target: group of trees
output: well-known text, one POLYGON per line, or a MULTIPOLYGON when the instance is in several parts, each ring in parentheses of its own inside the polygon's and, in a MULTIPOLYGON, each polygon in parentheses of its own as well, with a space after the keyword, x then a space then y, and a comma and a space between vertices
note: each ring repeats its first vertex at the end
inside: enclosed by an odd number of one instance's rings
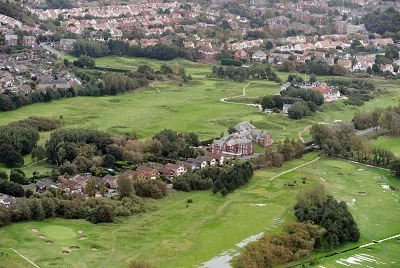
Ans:
POLYGON ((250 242, 241 253, 241 254, 235 257, 234 268, 242 268, 273 267, 301 259, 310 255, 314 249, 315 240, 320 237, 323 230, 319 229, 318 226, 311 223, 307 223, 291 221, 286 221, 283 226, 284 233, 274 234, 265 233, 261 239, 255 242, 250 242))
POLYGON ((384 11, 375 10, 365 15, 364 19, 364 23, 367 30, 381 34, 390 33, 397 36, 400 31, 400 23, 398 19, 400 15, 392 6, 384 11))
POLYGON ((313 89, 302 88, 298 86, 290 86, 285 90, 281 91, 280 95, 267 95, 261 99, 261 103, 262 109, 282 110, 284 104, 293 104, 289 109, 288 114, 289 118, 296 119, 300 119, 313 113, 317 111, 317 108, 323 104, 324 100, 323 95, 319 92, 312 90, 313 89))
POLYGON ((136 195, 142 197, 144 197, 156 199, 161 199, 167 195, 167 187, 166 183, 158 180, 153 180, 136 179, 133 183, 133 187, 136 195))
POLYGON ((28 125, 8 125, 0 127, 0 162, 4 163, 7 167, 17 167, 23 165, 24 161, 23 156, 31 153, 36 146, 39 139, 39 133, 37 129, 28 125))
POLYGON ((360 237, 360 233, 356 223, 347 208, 346 203, 342 202, 338 202, 332 198, 327 196, 325 189, 322 185, 317 185, 313 187, 302 191, 298 194, 298 202, 295 208, 295 215, 299 221, 284 221, 283 228, 284 233, 272 234, 264 234, 260 240, 254 242, 250 242, 242 252, 235 258, 234 267, 238 268, 259 267, 273 267, 302 259, 310 255, 315 250, 331 250, 338 246, 347 242, 357 242, 360 237))
POLYGON ((255 64, 249 67, 234 67, 230 66, 225 68, 221 66, 220 67, 216 66, 212 67, 210 77, 227 78, 232 79, 235 81, 243 82, 247 79, 252 79, 267 80, 272 81, 281 82, 279 78, 273 70, 270 65, 264 64, 255 64))
POLYGON ((325 231, 323 235, 316 238, 314 246, 317 249, 324 249, 331 250, 338 246, 347 242, 357 242, 360 238, 360 233, 357 225, 347 207, 346 203, 342 201, 339 202, 328 196, 323 185, 318 185, 301 191, 298 196, 298 202, 295 208, 295 215, 300 222, 312 222, 322 227, 325 231))
POLYGON ((399 164, 400 160, 388 149, 378 148, 373 146, 366 137, 356 135, 354 126, 350 123, 338 122, 329 126, 318 124, 314 124, 310 131, 311 134, 315 143, 320 146, 324 154, 331 156, 343 157, 345 158, 372 165, 392 169, 395 174, 400 174, 400 168, 399 164))
POLYGON ((84 55, 96 58, 112 55, 128 56, 135 57, 141 57, 162 60, 171 60, 180 57, 192 61, 197 59, 197 55, 194 50, 183 48, 176 45, 170 45, 160 44, 153 46, 142 47, 136 45, 132 46, 127 42, 115 40, 110 40, 107 42, 99 42, 83 39, 79 39, 74 44, 71 54, 78 57, 84 55))
POLYGON ((152 139, 160 142, 162 146, 161 154, 156 155, 159 156, 175 159, 180 158, 178 157, 185 158, 189 158, 194 156, 195 150, 191 147, 196 147, 200 145, 200 142, 196 133, 177 133, 176 131, 169 129, 165 129, 153 135, 152 139))
POLYGON ((369 101, 373 98, 375 93, 379 91, 375 86, 374 82, 364 79, 360 79, 355 79, 348 80, 338 79, 334 79, 331 81, 331 85, 336 87, 342 95, 346 95, 348 97, 347 104, 360 106, 364 104, 365 101, 369 101))
POLYGON ((325 75, 344 76, 347 72, 346 68, 336 63, 331 66, 330 66, 325 62, 318 59, 313 59, 315 60, 306 60, 306 62, 300 65, 298 69, 299 72, 302 73, 318 75, 323 76, 321 75, 325 75))
POLYGON ((278 167, 282 166, 283 162, 288 161, 294 159, 298 159, 302 156, 304 152, 305 146, 302 141, 296 141, 293 139, 286 138, 283 143, 279 142, 276 148, 273 149, 269 148, 266 150, 264 154, 260 154, 257 158, 253 158, 251 161, 252 166, 256 169, 267 167, 269 166, 278 167))
POLYGON ((190 192, 191 191, 213 189, 213 193, 217 193, 219 192, 224 196, 233 191, 237 188, 247 183, 251 178, 253 174, 253 170, 251 164, 248 162, 240 164, 235 164, 231 167, 210 167, 203 170, 187 173, 174 179, 173 184, 174 189, 190 192))
MULTIPOLYGON (((147 211, 149 206, 138 197, 123 198, 119 200, 102 198, 92 198, 86 199, 85 196, 78 194, 66 194, 59 190, 49 191, 42 194, 36 193, 29 198, 23 199, 17 199, 15 203, 8 209, 0 204, 0 227, 14 222, 30 220, 40 220, 57 217, 68 219, 86 219, 94 223, 105 222, 112 222, 116 216, 127 216, 147 211)), ((0 179, 0 184, 2 183, 0 179)))

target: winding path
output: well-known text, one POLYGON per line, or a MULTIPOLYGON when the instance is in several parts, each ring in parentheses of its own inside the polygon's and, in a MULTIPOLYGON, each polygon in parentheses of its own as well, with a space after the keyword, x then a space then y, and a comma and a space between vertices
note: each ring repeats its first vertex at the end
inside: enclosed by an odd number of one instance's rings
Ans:
POLYGON ((244 97, 246 97, 246 90, 247 86, 248 86, 253 82, 251 81, 243 87, 243 91, 242 95, 235 96, 223 98, 220 99, 220 101, 225 103, 236 104, 250 106, 259 107, 260 109, 261 105, 257 104, 251 104, 245 103, 233 102, 227 101, 227 100, 235 98, 244 97))
POLYGON ((277 178, 284 174, 289 173, 297 169, 310 164, 315 162, 319 160, 322 157, 318 157, 310 161, 297 166, 293 168, 282 172, 270 178, 269 181, 272 181, 277 178))
POLYGON ((305 127, 304 130, 303 130, 298 133, 298 137, 300 141, 301 140, 304 144, 304 139, 302 138, 302 134, 305 132, 309 131, 309 130, 312 126, 313 125, 309 125, 305 127))

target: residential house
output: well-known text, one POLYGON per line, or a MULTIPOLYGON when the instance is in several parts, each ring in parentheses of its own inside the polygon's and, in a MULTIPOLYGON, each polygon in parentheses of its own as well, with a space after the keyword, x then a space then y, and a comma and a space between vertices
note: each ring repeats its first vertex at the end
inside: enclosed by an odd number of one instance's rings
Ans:
POLYGON ((263 61, 267 59, 267 57, 266 53, 262 52, 264 51, 257 50, 259 51, 254 52, 252 56, 252 60, 255 61, 263 61))
POLYGON ((196 168, 196 164, 192 163, 193 162, 182 161, 178 161, 175 163, 183 167, 184 167, 187 172, 194 171, 196 168))
POLYGON ((169 163, 165 165, 165 168, 167 168, 173 171, 174 176, 180 176, 186 173, 187 171, 185 167, 178 164, 175 164, 169 163))
POLYGON ((284 114, 288 114, 289 109, 291 108, 292 104, 284 104, 283 107, 282 111, 284 114))
POLYGON ((9 208, 12 204, 16 202, 16 198, 5 194, 0 193, 0 204, 4 205, 7 208, 9 208))
POLYGON ((343 67, 347 70, 351 70, 352 68, 352 64, 351 60, 347 59, 339 59, 338 61, 338 65, 342 66, 343 67))
POLYGON ((206 161, 208 166, 212 167, 216 165, 216 159, 212 157, 202 156, 200 155, 195 158, 202 161, 206 161))
POLYGON ((36 46, 36 38, 33 36, 24 36, 23 39, 23 45, 28 47, 32 47, 36 46))
POLYGON ((5 34, 4 39, 4 44, 7 46, 17 46, 18 44, 18 37, 17 35, 9 34, 5 34))
POLYGON ((60 176, 59 179, 62 188, 68 193, 83 193, 84 191, 84 186, 81 184, 75 181, 70 180, 62 176, 60 176))
POLYGON ((237 60, 247 59, 249 58, 249 54, 245 51, 241 49, 242 50, 240 50, 235 53, 234 54, 234 59, 237 60))
POLYGON ((104 185, 105 188, 112 189, 116 189, 118 188, 118 184, 117 182, 118 176, 115 176, 108 174, 107 175, 103 177, 104 185))
POLYGON ((7 72, 0 72, 0 92, 1 94, 4 90, 5 89, 13 86, 14 82, 14 77, 11 73, 7 72))
POLYGON ((239 136, 240 138, 250 140, 264 147, 270 146, 274 144, 274 142, 270 134, 271 133, 266 132, 263 130, 257 130, 255 126, 254 126, 250 123, 251 122, 245 121, 234 126, 234 128, 239 136))
POLYGON ((231 136, 224 137, 219 140, 214 140, 210 147, 212 153, 221 154, 231 155, 236 156, 247 155, 252 154, 254 149, 253 142, 248 140, 238 138, 233 135, 229 135, 231 136))
POLYGON ((203 168, 207 167, 207 161, 205 160, 199 159, 189 158, 188 157, 187 162, 193 163, 195 165, 195 169, 205 169, 203 168))
POLYGON ((60 39, 60 46, 62 50, 67 51, 71 51, 73 49, 73 45, 76 41, 76 39, 60 39))
POLYGON ((154 168, 144 166, 140 166, 136 169, 136 173, 138 176, 140 175, 144 176, 143 175, 148 179, 156 179, 159 174, 159 172, 154 168))
POLYGON ((325 100, 330 101, 338 99, 341 95, 339 91, 338 90, 334 90, 333 87, 329 86, 324 83, 321 84, 315 87, 312 87, 312 90, 319 92, 323 94, 325 100))
POLYGON ((208 152, 204 155, 205 157, 214 158, 219 166, 223 166, 225 157, 221 154, 214 153, 208 152))
POLYGON ((37 192, 42 193, 47 191, 51 189, 56 189, 60 186, 58 184, 53 182, 49 180, 44 180, 46 181, 38 181, 35 185, 36 187, 35 192, 37 192))

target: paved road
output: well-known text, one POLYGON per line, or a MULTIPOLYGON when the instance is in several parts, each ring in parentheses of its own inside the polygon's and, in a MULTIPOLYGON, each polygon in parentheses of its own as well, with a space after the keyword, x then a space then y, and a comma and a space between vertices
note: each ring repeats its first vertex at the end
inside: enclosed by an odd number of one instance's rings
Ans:
POLYGON ((40 46, 45 49, 51 53, 56 55, 58 57, 56 58, 61 58, 63 55, 63 53, 51 47, 44 43, 41 43, 40 46))
POLYGON ((360 130, 356 132, 357 137, 358 136, 362 136, 367 135, 375 131, 376 131, 374 127, 372 127, 364 130, 360 130))

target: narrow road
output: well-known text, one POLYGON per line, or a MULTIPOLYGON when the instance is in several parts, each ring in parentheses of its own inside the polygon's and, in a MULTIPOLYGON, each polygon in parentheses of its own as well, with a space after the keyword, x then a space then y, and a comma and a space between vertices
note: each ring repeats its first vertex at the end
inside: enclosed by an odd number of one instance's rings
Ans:
POLYGON ((40 46, 51 53, 56 55, 58 57, 56 58, 61 58, 63 55, 63 53, 53 48, 46 44, 42 43, 41 42, 40 46))
POLYGON ((317 161, 322 157, 317 157, 317 158, 308 162, 304 163, 289 170, 284 171, 270 178, 269 181, 272 181, 277 178, 284 174, 289 173, 304 166, 308 165, 317 161))
POLYGON ((300 141, 301 140, 304 144, 304 138, 303 140, 302 135, 303 133, 308 131, 312 126, 313 125, 309 125, 305 127, 304 130, 303 130, 298 133, 298 137, 300 141))
POLYGON ((28 262, 33 266, 37 268, 40 268, 40 266, 39 266, 32 261, 28 258, 17 251, 15 249, 11 248, 3 248, 1 249, 6 249, 10 250, 14 252, 24 259, 28 262))

